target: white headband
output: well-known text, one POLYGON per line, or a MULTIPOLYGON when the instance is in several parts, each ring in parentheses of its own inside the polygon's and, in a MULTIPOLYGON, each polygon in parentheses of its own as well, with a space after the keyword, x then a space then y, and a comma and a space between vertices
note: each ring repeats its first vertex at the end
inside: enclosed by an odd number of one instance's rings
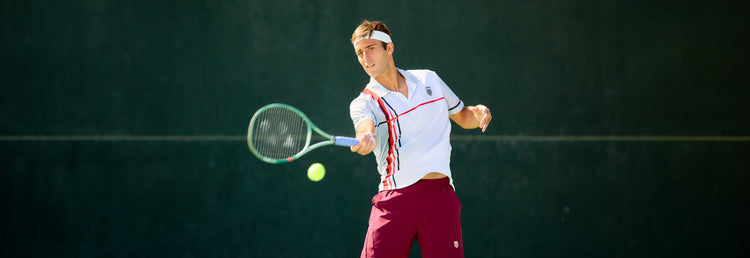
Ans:
POLYGON ((353 44, 355 45, 362 40, 369 39, 375 39, 381 41, 385 43, 392 43, 391 39, 389 35, 383 32, 377 30, 373 30, 368 38, 367 36, 356 39, 353 44))

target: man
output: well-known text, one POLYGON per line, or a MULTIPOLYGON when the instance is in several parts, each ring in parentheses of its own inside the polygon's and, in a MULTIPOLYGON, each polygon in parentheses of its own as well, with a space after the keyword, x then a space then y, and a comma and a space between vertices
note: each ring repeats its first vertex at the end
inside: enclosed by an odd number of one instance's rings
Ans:
POLYGON ((434 72, 427 70, 402 70, 395 66, 393 56, 395 46, 390 37, 390 32, 382 22, 363 21, 355 30, 351 39, 359 62, 364 70, 371 78, 365 89, 350 105, 350 114, 360 143, 351 147, 351 151, 364 155, 374 152, 381 177, 378 194, 373 197, 368 229, 361 257, 408 257, 412 242, 416 239, 420 246, 423 257, 463 257, 463 246, 460 221, 460 203, 454 191, 449 163, 451 148, 449 138, 451 127, 449 119, 466 129, 480 128, 484 133, 491 119, 490 110, 484 105, 466 106, 434 72))

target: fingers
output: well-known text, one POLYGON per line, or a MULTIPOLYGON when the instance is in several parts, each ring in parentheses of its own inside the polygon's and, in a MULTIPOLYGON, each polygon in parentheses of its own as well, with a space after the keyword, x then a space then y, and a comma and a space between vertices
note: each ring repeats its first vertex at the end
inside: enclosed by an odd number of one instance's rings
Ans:
POLYGON ((353 152, 355 152, 361 155, 366 155, 373 151, 376 145, 376 143, 374 135, 368 132, 357 136, 356 138, 360 141, 357 145, 351 146, 350 149, 353 152))
POLYGON ((368 132, 359 136, 360 143, 357 145, 361 146, 355 151, 361 155, 366 155, 373 151, 376 145, 376 143, 374 135, 368 132))
POLYGON ((490 110, 486 106, 482 105, 477 105, 475 110, 475 114, 479 117, 481 118, 479 125, 480 129, 481 128, 482 132, 485 132, 492 118, 490 110))

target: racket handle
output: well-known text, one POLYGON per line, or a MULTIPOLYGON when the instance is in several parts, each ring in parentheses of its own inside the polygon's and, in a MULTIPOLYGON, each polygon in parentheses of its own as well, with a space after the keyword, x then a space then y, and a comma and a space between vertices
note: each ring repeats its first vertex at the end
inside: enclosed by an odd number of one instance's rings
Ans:
POLYGON ((333 140, 334 144, 340 146, 353 146, 359 143, 359 142, 360 141, 355 138, 339 136, 335 136, 332 140, 333 140))

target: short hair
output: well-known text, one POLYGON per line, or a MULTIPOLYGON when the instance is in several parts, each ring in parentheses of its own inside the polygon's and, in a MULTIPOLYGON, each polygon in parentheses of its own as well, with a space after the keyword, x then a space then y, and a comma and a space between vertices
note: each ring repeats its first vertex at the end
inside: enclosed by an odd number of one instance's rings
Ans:
MULTIPOLYGON (((352 45, 357 39, 365 37, 368 38, 371 36, 372 31, 377 30, 386 33, 390 38, 391 33, 385 24, 379 21, 372 21, 364 20, 355 30, 352 35, 351 41, 352 45)), ((387 49, 387 43, 383 42, 383 47, 387 49)))

